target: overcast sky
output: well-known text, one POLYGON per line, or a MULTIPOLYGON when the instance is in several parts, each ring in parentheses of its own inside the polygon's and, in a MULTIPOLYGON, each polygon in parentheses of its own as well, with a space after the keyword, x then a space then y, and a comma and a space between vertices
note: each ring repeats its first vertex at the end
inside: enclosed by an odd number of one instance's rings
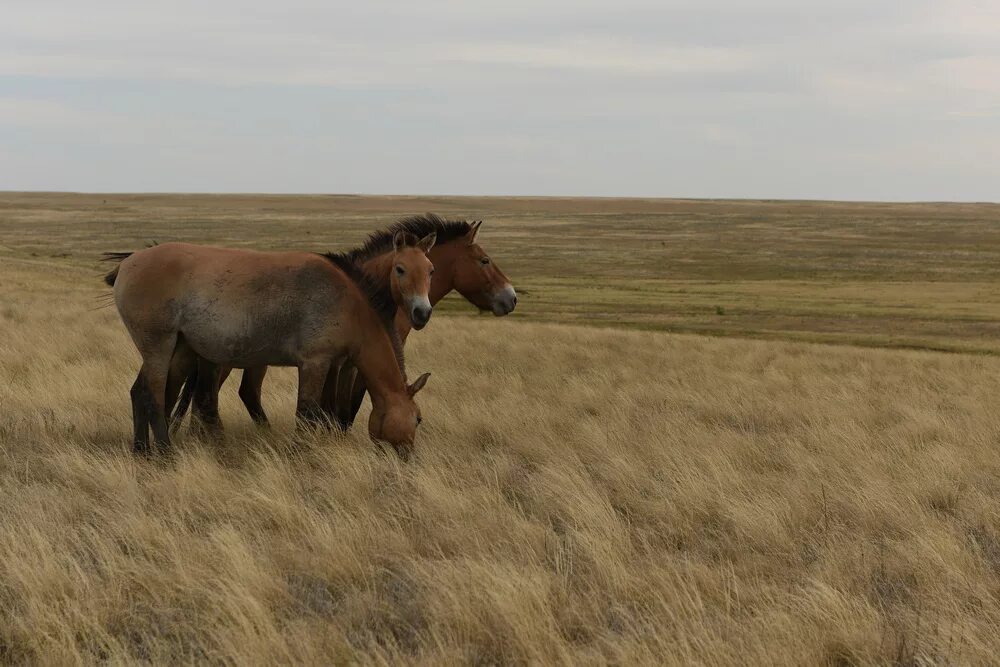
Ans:
POLYGON ((104 0, 4 0, 0 21, 0 189, 112 191, 411 193, 944 200, 1000 200, 1000 2, 839 0, 531 1, 476 2, 182 1, 151 3, 104 0))

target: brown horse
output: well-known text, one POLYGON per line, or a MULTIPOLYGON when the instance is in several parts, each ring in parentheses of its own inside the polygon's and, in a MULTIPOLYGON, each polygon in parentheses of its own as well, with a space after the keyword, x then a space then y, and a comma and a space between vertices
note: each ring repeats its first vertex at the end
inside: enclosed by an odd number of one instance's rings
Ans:
MULTIPOLYGON (((355 264, 374 286, 390 295, 392 303, 410 326, 419 330, 429 322, 432 311, 429 295, 434 268, 427 256, 435 244, 436 235, 433 230, 420 237, 406 231, 395 231, 373 235, 366 244, 345 254, 345 258, 355 264)), ((187 379, 181 391, 180 400, 170 422, 171 430, 178 428, 193 398, 195 415, 200 423, 216 435, 221 434, 221 424, 218 413, 218 389, 232 371, 232 367, 212 368, 194 355, 184 359, 175 359, 175 366, 187 379)), ((244 369, 244 378, 254 378, 255 391, 247 392, 248 381, 241 385, 240 394, 251 416, 256 423, 267 424, 267 418, 260 400, 260 388, 268 366, 262 366, 244 369)), ((332 367, 334 373, 342 360, 338 360, 332 367)), ((328 402, 327 390, 324 389, 324 403, 328 402)))
MULTIPOLYGON (((405 231, 417 236, 435 231, 437 242, 428 255, 436 269, 432 277, 430 292, 430 304, 435 305, 454 290, 482 311, 488 311, 499 317, 509 314, 517 305, 517 295, 508 278, 476 240, 483 222, 447 221, 433 214, 403 218, 391 227, 390 231, 405 231)), ((338 426, 345 430, 350 428, 361 406, 366 390, 364 379, 349 360, 345 360, 338 370, 337 378, 329 377, 324 392, 324 409, 338 426), (335 382, 335 389, 331 392, 331 384, 335 382)), ((405 317, 398 311, 396 318, 397 331, 404 344, 410 330, 405 317)), ((256 393, 259 398, 260 385, 256 384, 256 393)))
MULTIPOLYGON (((517 304, 516 293, 505 275, 476 241, 482 222, 448 221, 433 214, 403 218, 386 230, 374 233, 362 247, 348 253, 374 281, 384 280, 386 263, 380 260, 392 247, 391 239, 400 233, 425 238, 434 235, 436 241, 427 253, 435 269, 431 278, 429 297, 430 305, 434 305, 455 289, 472 304, 497 316, 509 314, 517 304)), ((342 429, 350 428, 366 393, 365 380, 348 358, 339 363, 332 366, 323 391, 323 409, 330 419, 342 429)), ((265 424, 268 420, 261 404, 261 387, 267 370, 266 366, 245 369, 238 393, 255 422, 265 424)), ((213 403, 200 387, 196 371, 188 380, 173 419, 174 426, 180 423, 194 394, 197 415, 203 419, 199 406, 213 403)), ((394 296, 399 307, 395 319, 400 339, 404 342, 412 327, 419 330, 423 326, 414 320, 406 303, 394 296)), ((210 392, 214 384, 211 379, 203 385, 210 392)), ((220 380, 225 381, 230 369, 224 369, 220 380)))
POLYGON ((142 366, 132 392, 136 451, 148 452, 150 426, 159 445, 170 446, 165 406, 172 405, 185 374, 178 373, 174 361, 196 355, 208 366, 251 367, 266 365, 296 366, 299 371, 297 414, 300 424, 322 422, 321 398, 324 382, 335 359, 350 358, 372 387, 374 409, 368 426, 371 438, 389 442, 404 459, 411 450, 420 415, 412 396, 424 386, 428 373, 407 387, 402 364, 402 349, 393 321, 397 307, 391 293, 377 288, 347 256, 293 252, 262 252, 168 243, 129 254, 111 254, 109 258, 123 260, 105 279, 113 287, 116 306, 142 357, 142 366))

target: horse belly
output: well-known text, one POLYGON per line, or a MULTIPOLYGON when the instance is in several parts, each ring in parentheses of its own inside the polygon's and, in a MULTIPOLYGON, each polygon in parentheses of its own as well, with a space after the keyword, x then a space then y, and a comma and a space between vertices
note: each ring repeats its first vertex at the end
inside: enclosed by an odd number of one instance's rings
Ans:
POLYGON ((337 319, 329 310, 316 308, 316 294, 303 294, 297 286, 284 284, 280 280, 260 281, 254 285, 244 285, 236 280, 231 286, 216 282, 211 292, 190 294, 184 303, 181 330, 189 344, 199 355, 215 363, 242 368, 264 365, 295 366, 304 358, 338 353, 339 349, 332 334, 338 325, 337 319))
POLYGON ((194 298, 184 309, 180 330, 188 343, 200 356, 215 363, 242 368, 263 365, 296 365, 298 361, 297 349, 301 335, 295 314, 290 312, 287 304, 278 308, 263 307, 259 304, 211 301, 207 302, 194 298))

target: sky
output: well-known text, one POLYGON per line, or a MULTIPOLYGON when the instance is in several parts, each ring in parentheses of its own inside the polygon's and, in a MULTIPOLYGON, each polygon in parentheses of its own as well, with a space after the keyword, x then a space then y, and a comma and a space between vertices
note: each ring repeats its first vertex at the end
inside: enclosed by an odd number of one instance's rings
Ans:
POLYGON ((631 196, 1000 201, 1000 2, 949 1, 670 0, 450 2, 231 1, 4 0, 0 28, 0 190, 631 196))

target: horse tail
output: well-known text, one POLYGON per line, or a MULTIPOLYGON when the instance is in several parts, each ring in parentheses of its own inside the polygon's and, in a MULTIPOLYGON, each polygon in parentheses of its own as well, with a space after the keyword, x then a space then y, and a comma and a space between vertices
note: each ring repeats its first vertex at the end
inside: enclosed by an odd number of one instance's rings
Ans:
POLYGON ((190 407, 198 380, 197 363, 195 365, 182 385, 176 406, 170 418, 170 429, 172 432, 179 428, 187 412, 190 407))
MULTIPOLYGON (((106 252, 102 254, 101 261, 111 261, 120 263, 135 253, 134 252, 106 252)), ((120 267, 116 266, 112 271, 105 275, 104 281, 108 286, 113 287, 117 278, 120 267)), ((146 249, 158 245, 157 240, 146 244, 146 249)))
MULTIPOLYGON (((119 263, 131 256, 134 252, 104 252, 100 261, 113 261, 119 263)), ((104 281, 109 287, 113 287, 117 278, 119 272, 120 266, 116 266, 112 271, 105 275, 104 281)))

